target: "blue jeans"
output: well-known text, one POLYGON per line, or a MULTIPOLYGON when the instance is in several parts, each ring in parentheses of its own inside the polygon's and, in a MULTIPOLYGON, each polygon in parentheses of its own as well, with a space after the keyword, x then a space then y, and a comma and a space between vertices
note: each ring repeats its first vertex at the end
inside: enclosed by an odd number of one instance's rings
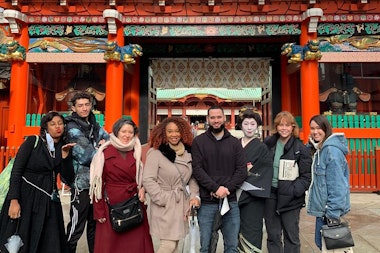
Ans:
POLYGON ((322 247, 322 238, 321 233, 322 225, 328 224, 324 221, 324 218, 322 217, 316 217, 315 234, 315 242, 317 246, 321 251, 322 247))
MULTIPOLYGON (((240 213, 237 202, 236 201, 232 202, 229 202, 230 210, 226 214, 222 216, 222 221, 221 230, 223 235, 224 247, 224 253, 237 253, 238 241, 238 236, 240 228, 240 213)), ((218 204, 202 204, 197 214, 200 231, 200 242, 201 246, 200 253, 208 253, 211 239, 212 235, 212 228, 215 214, 218 210, 218 204)))

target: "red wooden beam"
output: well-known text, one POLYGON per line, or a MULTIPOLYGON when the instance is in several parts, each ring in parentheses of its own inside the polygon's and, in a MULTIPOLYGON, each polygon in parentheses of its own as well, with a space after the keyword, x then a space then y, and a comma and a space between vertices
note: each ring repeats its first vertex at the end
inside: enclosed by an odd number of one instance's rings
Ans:
POLYGON ((344 133, 346 138, 379 138, 380 134, 380 129, 376 128, 364 128, 366 129, 360 128, 335 128, 333 129, 334 133, 342 132, 344 133))

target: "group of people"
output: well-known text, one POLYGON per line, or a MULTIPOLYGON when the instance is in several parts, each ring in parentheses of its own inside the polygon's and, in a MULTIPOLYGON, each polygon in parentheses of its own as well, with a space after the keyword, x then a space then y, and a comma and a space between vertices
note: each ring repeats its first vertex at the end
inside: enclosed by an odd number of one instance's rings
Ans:
POLYGON ((262 124, 261 116, 254 108, 247 106, 241 108, 238 117, 238 124, 244 135, 238 140, 225 127, 226 118, 222 106, 212 106, 208 109, 207 120, 209 127, 204 133, 194 137, 191 126, 187 121, 179 117, 168 117, 154 127, 150 134, 146 162, 142 165, 142 148, 138 136, 138 128, 132 120, 122 118, 115 122, 109 135, 97 122, 91 110, 93 101, 90 94, 81 91, 71 98, 73 115, 63 118, 58 112, 49 112, 41 119, 40 137, 28 137, 20 147, 12 170, 9 193, 0 215, 0 252, 7 252, 5 246, 7 239, 17 231, 24 243, 19 252, 76 252, 77 244, 85 229, 89 252, 129 252, 154 253, 152 236, 160 240, 157 253, 174 253, 179 251, 179 243, 189 231, 188 218, 191 209, 196 208, 200 234, 200 253, 208 253, 213 248, 216 214, 220 213, 219 227, 224 237, 224 252, 262 252, 263 225, 265 220, 267 235, 267 247, 269 253, 300 252, 299 225, 301 207, 305 207, 305 193, 309 191, 307 213, 316 216, 315 239, 317 247, 322 248, 320 231, 323 224, 334 226, 340 224, 340 218, 350 210, 348 168, 345 156, 347 152, 347 142, 342 134, 333 134, 331 126, 323 115, 315 115, 310 121, 311 134, 308 144, 303 144, 299 138, 299 129, 294 117, 288 112, 281 112, 274 118, 274 133, 262 141, 259 129, 262 124), (109 205, 119 203, 136 194, 140 200, 144 218, 140 225, 124 233, 115 232, 112 228, 109 216, 109 205), (65 183, 71 186, 70 220, 65 230, 61 205, 56 184, 58 173, 65 183))

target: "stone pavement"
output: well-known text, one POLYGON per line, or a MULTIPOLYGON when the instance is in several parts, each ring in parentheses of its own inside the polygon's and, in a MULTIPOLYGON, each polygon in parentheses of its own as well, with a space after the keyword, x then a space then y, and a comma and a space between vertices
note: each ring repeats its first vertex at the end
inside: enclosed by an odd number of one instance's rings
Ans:
MULTIPOLYGON (((350 222, 355 243, 354 252, 357 253, 380 253, 380 195, 373 193, 351 193, 351 198, 352 210, 346 217, 350 222)), ((301 212, 300 231, 301 245, 301 253, 309 253, 320 252, 314 243, 314 224, 315 218, 306 214, 307 213, 304 207, 301 212)), ((67 223, 69 216, 69 196, 65 195, 61 197, 65 221, 67 223)), ((86 253, 88 252, 84 234, 79 242, 77 253, 86 253)), ((223 253, 223 247, 222 236, 220 236, 217 253, 223 253)), ((179 252, 189 252, 186 248, 187 243, 181 242, 179 252), (185 243, 185 249, 182 247, 185 243)), ((267 253, 266 246, 266 235, 264 230, 263 249, 263 253, 267 253)), ((155 249, 158 245, 158 240, 154 239, 155 249)), ((199 250, 199 244, 196 249, 199 250)))

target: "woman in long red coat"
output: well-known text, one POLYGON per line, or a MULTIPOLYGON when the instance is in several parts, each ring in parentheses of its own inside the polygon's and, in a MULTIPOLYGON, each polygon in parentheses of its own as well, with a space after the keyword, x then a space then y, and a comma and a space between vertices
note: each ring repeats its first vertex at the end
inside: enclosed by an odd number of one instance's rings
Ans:
POLYGON ((106 193, 108 201, 112 205, 124 201, 137 193, 141 202, 145 202, 145 191, 141 184, 141 143, 136 135, 138 130, 134 122, 126 119, 120 119, 114 125, 110 136, 110 140, 102 145, 94 157, 91 164, 90 175, 91 180, 90 187, 90 196, 93 200, 94 214, 94 218, 97 222, 96 228, 94 253, 123 253, 127 252, 152 253, 154 252, 152 240, 149 231, 149 226, 145 207, 143 204, 144 219, 143 223, 137 227, 122 233, 118 233, 112 229, 109 218, 109 209, 104 197, 106 193))

